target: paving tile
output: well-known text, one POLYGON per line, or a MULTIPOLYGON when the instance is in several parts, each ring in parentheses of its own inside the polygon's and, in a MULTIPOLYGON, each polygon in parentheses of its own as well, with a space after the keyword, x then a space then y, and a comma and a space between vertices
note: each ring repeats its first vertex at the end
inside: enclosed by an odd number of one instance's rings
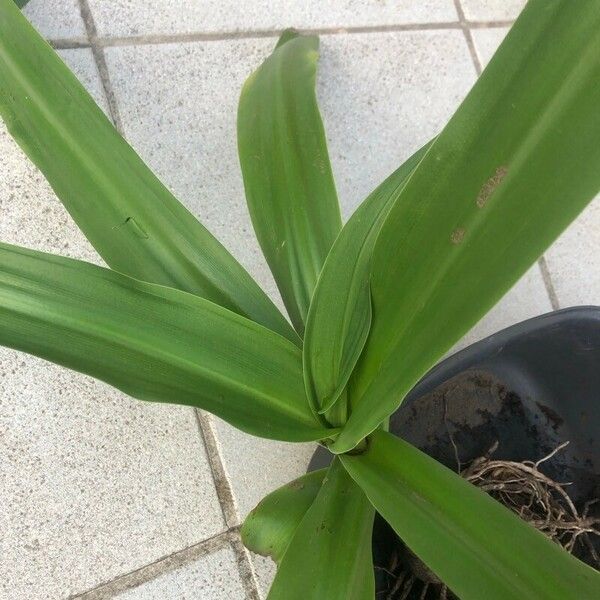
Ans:
POLYGON ((268 593, 275 577, 277 568, 275 562, 270 558, 251 553, 251 558, 253 563, 260 596, 263 600, 267 600, 268 593))
POLYGON ((31 0, 24 9, 24 14, 43 36, 49 39, 70 38, 83 38, 86 34, 85 28, 81 16, 78 0, 31 0))
POLYGON ((220 451, 226 471, 232 486, 240 523, 263 497, 277 488, 306 473, 308 464, 316 448, 316 444, 306 443, 300 444, 284 443, 252 437, 237 430, 218 418, 211 417, 217 436, 220 451))
POLYGON ((490 21, 499 20, 516 19, 519 14, 526 4, 526 0, 460 0, 466 19, 474 21, 490 21))
POLYGON ((95 101, 106 114, 108 114, 108 105, 104 91, 92 53, 91 49, 86 48, 82 49, 68 49, 58 50, 57 53, 78 78, 95 101))
POLYGON ((0 466, 3 501, 0 510, 0 529, 2 537, 0 597, 8 600, 56 598, 83 591, 198 542, 224 529, 211 477, 194 418, 189 409, 142 403, 129 399, 104 384, 3 348, 0 353, 0 466))
MULTIPOLYGON (((11 350, 0 348, 0 488, 3 500, 0 504, 0 598, 8 600, 60 598, 80 592, 202 540, 222 530, 224 525, 194 413, 191 409, 148 404, 132 400, 104 384, 11 350)), ((101 261, 70 219, 39 172, 30 163, 1 126, 0 131, 0 240, 97 262, 101 261)), ((91 88, 93 95, 99 95, 100 88, 89 50, 75 50, 62 53, 63 57, 91 88)))
POLYGON ((600 305, 600 196, 597 196, 579 217, 546 252, 546 260, 559 302, 561 308, 576 305, 600 305))
MULTIPOLYGON (((254 237, 245 204, 236 148, 235 116, 239 91, 246 77, 272 48, 273 39, 249 39, 186 44, 107 48, 107 61, 128 139, 180 198, 236 256, 276 300, 276 289, 254 237)), ((394 168, 441 128, 474 81, 475 74, 462 33, 457 31, 323 36, 322 43, 322 72, 319 89, 339 189, 346 215, 394 168)), ((241 518, 268 492, 304 472, 314 446, 281 444, 248 437, 215 419, 215 427, 241 518)))
POLYGON ((89 0, 100 35, 108 37, 117 36, 205 32, 279 30, 289 27, 306 28, 335 28, 388 25, 412 23, 456 21, 457 17, 453 0, 398 0, 391 2, 376 0, 342 0, 309 0, 302 2, 288 2, 284 0, 258 0, 254 2, 241 3, 234 0, 184 2, 184 0, 174 0, 167 2, 160 0, 89 0))
POLYGON ((326 36, 322 37, 321 70, 318 88, 339 195, 344 215, 348 216, 373 189, 415 151, 441 130, 475 81, 475 71, 462 33, 458 31, 423 31, 417 32, 377 33, 343 36, 326 36))
POLYGON ((185 566, 160 576, 153 580, 114 596, 120 600, 241 600, 246 597, 233 552, 230 548, 226 548, 200 558, 185 566))
POLYGON ((471 30, 477 55, 483 67, 485 67, 491 59, 497 49, 509 30, 507 27, 502 27, 498 28, 476 29, 471 30))

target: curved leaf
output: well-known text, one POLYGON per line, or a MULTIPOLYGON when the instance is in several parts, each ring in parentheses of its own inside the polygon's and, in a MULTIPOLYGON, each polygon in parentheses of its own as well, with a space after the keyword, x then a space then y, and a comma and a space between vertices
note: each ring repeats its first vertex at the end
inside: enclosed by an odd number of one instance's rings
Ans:
POLYGON ((300 350, 286 339, 255 323, 204 299, 178 290, 139 281, 91 264, 6 245, 0 243, 0 344, 33 354, 105 381, 136 398, 196 406, 214 413, 242 430, 264 437, 293 441, 317 440, 333 432, 322 428, 310 410, 304 391, 300 350))
POLYGON ((327 469, 322 469, 307 474, 285 485, 266 496, 249 514, 246 518, 240 532, 244 545, 253 552, 266 556, 271 556, 275 562, 279 563, 284 555, 299 525, 320 491, 327 469))
POLYGON ((600 188, 600 84, 600 3, 590 0, 531 0, 478 82, 414 172, 388 216, 375 246, 371 283, 374 317, 370 335, 352 380, 351 417, 332 450, 340 453, 348 450, 392 413, 422 375, 499 300, 527 269, 580 212, 600 188))
POLYGON ((597 598, 600 587, 600 574, 572 556, 492 498, 408 443, 386 432, 377 429, 369 438, 368 449, 362 455, 341 455, 342 463, 376 508, 414 552, 463 600, 521 600, 526 599, 577 600, 597 598))
POLYGON ((374 510, 364 494, 336 459, 329 468, 318 495, 306 513, 284 555, 267 600, 373 600, 375 594, 371 544, 374 510))
POLYGON ((314 287, 325 259, 341 227, 341 220, 323 127, 316 100, 315 85, 318 54, 318 37, 301 37, 289 29, 282 36, 274 51, 248 79, 241 93, 238 112, 238 146, 247 200, 255 231, 295 327, 302 334, 314 287))
POLYGON ((344 226, 328 256, 318 281, 310 307, 305 336, 303 352, 304 370, 307 393, 322 413, 327 412, 340 397, 361 354, 369 332, 371 323, 370 273, 373 248, 382 225, 391 207, 397 198, 406 180, 430 146, 431 141, 412 156, 369 195, 344 226))
POLYGON ((9 0, 0 0, 0 113, 12 135, 45 176, 61 201, 92 244, 110 267, 138 279, 170 286, 199 295, 271 328, 299 345, 299 341, 288 322, 249 275, 225 249, 174 197, 119 134, 76 78, 9 0))

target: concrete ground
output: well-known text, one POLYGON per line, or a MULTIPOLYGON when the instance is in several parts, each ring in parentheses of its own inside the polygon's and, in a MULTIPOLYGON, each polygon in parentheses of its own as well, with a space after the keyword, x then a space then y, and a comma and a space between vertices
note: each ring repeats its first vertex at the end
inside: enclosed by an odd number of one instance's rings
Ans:
MULTIPOLYGON (((49 40, 136 149, 174 192, 225 244, 276 299, 275 287, 253 236, 246 209, 236 151, 235 122, 237 98, 244 79, 271 50, 282 27, 293 26, 320 32, 322 57, 318 89, 341 201, 346 218, 377 183, 441 128, 463 98, 524 4, 523 0, 305 0, 297 3, 280 0, 52 0, 32 0, 24 12, 49 40)), ((217 419, 188 408, 154 405, 131 400, 104 384, 19 353, 1 349, 0 364, 0 599, 9 600, 120 598, 124 600, 220 599, 263 598, 273 571, 268 561, 250 556, 239 543, 238 524, 264 494, 303 472, 314 447, 269 442, 242 435, 217 419)), ((515 322, 561 307, 600 303, 600 204, 597 199, 462 343, 471 342, 515 322)), ((40 175, 0 125, 0 240, 102 263, 40 175)))

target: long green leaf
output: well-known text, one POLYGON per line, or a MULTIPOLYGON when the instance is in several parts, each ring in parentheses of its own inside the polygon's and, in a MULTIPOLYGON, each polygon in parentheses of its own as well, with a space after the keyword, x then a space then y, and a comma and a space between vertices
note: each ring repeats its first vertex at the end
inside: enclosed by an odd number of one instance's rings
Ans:
POLYGON ((364 494, 336 459, 329 468, 320 491, 298 527, 295 534, 284 555, 267 600, 373 600, 375 592, 371 545, 374 510, 364 494))
POLYGON ((316 287, 309 311, 303 350, 305 381, 308 395, 312 398, 313 404, 326 413, 339 398, 346 386, 366 341, 371 324, 370 272, 373 249, 382 224, 408 177, 431 145, 427 144, 412 156, 373 191, 347 222, 335 242, 327 258, 316 287))
POLYGON ((358 366, 351 395, 352 414, 333 451, 346 452, 390 414, 420 377, 471 327, 490 309, 576 216, 600 188, 600 3, 595 0, 531 0, 475 87, 428 152, 405 187, 383 226, 374 251, 371 285, 374 315, 371 332, 358 366))
POLYGON ((439 463, 402 440, 378 429, 369 439, 368 449, 361 455, 343 455, 341 459, 344 466, 364 491, 377 510, 390 524, 411 549, 463 600, 519 600, 530 599, 559 600, 594 600, 600 596, 600 574, 572 556, 499 503, 439 463))
POLYGON ((87 237, 110 267, 138 279, 170 286, 202 296, 266 326, 299 343, 290 325, 248 274, 223 247, 174 197, 122 138, 76 78, 21 14, 11 0, 0 0, 0 112, 13 136, 46 177, 59 198, 87 237))
POLYGON ((248 205, 257 236, 296 329, 303 332, 312 294, 325 259, 341 227, 341 220, 323 127, 316 100, 315 85, 319 43, 317 36, 301 37, 288 29, 282 37, 275 50, 246 82, 240 98, 238 114, 238 145, 248 205))
POLYGON ((320 491, 327 469, 322 469, 307 474, 285 485, 266 496, 250 513, 245 520, 240 532, 244 545, 255 553, 272 557, 275 562, 279 563, 284 555, 299 525, 320 491))
POLYGON ((0 344, 33 354, 105 381, 136 398, 197 406, 212 412, 244 431, 263 437, 293 441, 316 440, 332 433, 322 428, 311 412, 305 395, 302 374, 301 351, 285 338, 251 321, 198 296, 177 290, 136 280, 109 270, 79 261, 0 244, 0 344))

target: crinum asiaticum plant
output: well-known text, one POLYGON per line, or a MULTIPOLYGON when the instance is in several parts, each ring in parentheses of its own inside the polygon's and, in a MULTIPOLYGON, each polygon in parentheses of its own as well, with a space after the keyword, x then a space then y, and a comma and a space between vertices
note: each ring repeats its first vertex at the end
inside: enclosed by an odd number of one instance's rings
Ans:
POLYGON ((386 432, 386 420, 421 376, 506 292, 597 192, 600 185, 600 4, 595 0, 531 0, 494 59, 443 131, 395 171, 367 198, 343 228, 314 89, 319 40, 285 31, 271 55, 243 86, 238 115, 239 150, 248 204, 256 234, 277 282, 293 327, 222 245, 172 196, 117 132, 63 63, 20 14, 12 0, 0 0, 0 112, 13 136, 47 178, 61 201, 111 269, 0 243, 0 343, 97 377, 137 398, 202 407, 252 435, 295 442, 320 440, 335 456, 330 469, 310 474, 268 496, 247 520, 241 533, 249 548, 271 555, 279 564, 269 599, 371 599, 375 596, 370 534, 376 509, 414 551, 461 599, 597 599, 600 576, 486 495, 410 445, 386 432))

